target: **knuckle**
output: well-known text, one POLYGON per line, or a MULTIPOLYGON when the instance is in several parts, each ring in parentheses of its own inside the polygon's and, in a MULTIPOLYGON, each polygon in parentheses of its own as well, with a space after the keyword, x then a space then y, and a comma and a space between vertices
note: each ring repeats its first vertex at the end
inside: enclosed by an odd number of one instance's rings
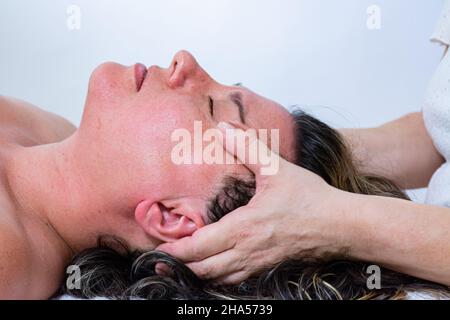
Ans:
POLYGON ((205 265, 198 265, 194 267, 194 273, 199 277, 205 279, 209 278, 209 277, 211 273, 211 269, 209 266, 205 265))
POLYGON ((266 224, 263 229, 262 232, 263 239, 267 242, 272 243, 275 238, 276 237, 275 226, 271 224, 266 224))
POLYGON ((193 247, 192 245, 191 251, 191 255, 194 260, 202 259, 201 258, 201 253, 202 253, 200 249, 200 247, 194 245, 193 247))

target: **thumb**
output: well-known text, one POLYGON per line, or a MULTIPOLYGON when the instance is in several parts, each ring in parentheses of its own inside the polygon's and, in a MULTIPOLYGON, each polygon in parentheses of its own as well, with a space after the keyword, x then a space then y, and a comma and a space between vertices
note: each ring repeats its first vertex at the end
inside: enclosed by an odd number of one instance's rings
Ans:
MULTIPOLYGON (((223 145, 226 151, 237 158, 239 161, 255 174, 257 181, 262 179, 265 177, 277 174, 279 169, 280 163, 286 161, 274 152, 264 143, 259 139, 257 134, 256 129, 247 128, 245 131, 241 128, 235 127, 229 123, 225 122, 218 123, 218 128, 222 131, 223 137, 223 145)), ((279 146, 279 138, 278 133, 271 142, 279 146)))

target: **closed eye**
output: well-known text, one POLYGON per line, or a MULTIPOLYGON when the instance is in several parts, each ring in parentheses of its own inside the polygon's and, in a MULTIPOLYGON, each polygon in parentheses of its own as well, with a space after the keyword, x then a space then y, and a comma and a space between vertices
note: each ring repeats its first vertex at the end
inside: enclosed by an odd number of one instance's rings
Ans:
POLYGON ((210 96, 209 99, 209 108, 210 114, 213 118, 214 114, 214 101, 210 96))

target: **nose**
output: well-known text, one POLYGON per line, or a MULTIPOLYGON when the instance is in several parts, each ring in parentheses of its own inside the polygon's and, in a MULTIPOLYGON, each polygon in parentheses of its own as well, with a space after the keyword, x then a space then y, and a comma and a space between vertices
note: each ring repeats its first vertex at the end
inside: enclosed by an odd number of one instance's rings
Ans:
POLYGON ((188 79, 195 78, 201 71, 200 67, 193 55, 189 51, 182 50, 175 55, 171 65, 170 71, 171 73, 168 81, 169 87, 174 88, 183 86, 188 79))

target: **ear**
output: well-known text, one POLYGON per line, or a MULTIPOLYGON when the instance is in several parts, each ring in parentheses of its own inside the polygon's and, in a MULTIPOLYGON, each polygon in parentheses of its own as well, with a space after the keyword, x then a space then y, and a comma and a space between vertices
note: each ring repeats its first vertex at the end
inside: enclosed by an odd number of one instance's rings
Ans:
POLYGON ((166 201, 157 202, 151 201, 143 201, 135 208, 135 220, 147 234, 164 242, 173 242, 184 237, 190 236, 197 230, 205 225, 201 214, 202 210, 199 201, 179 200, 174 201, 166 201))

